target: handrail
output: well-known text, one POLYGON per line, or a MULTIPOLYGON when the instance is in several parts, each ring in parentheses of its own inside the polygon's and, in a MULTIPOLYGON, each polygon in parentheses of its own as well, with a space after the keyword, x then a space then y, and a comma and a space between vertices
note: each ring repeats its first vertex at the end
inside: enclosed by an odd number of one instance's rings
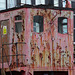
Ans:
MULTIPOLYGON (((18 56, 27 56, 24 54, 18 54, 18 56)), ((15 55, 8 55, 2 57, 6 57, 7 56, 7 57, 12 56, 17 56, 15 55)))
POLYGON ((24 42, 18 42, 14 43, 7 43, 1 45, 6 45, 17 44, 27 44, 24 42))
MULTIPOLYGON (((8 57, 13 56, 16 56, 16 64, 18 68, 18 56, 27 56, 24 54, 18 54, 18 52, 17 45, 20 44, 27 44, 24 42, 17 42, 15 43, 8 43, 2 44, 2 69, 3 67, 3 63, 4 63, 3 59, 5 56, 7 60, 7 56, 8 57), (7 55, 3 56, 3 51, 4 49, 3 46, 7 45, 5 46, 10 45, 12 44, 15 44, 16 48, 16 54, 14 55, 7 55)), ((4 52, 5 52, 6 51, 4 51, 4 52)), ((7 61, 7 62, 8 62, 9 61, 7 61)))

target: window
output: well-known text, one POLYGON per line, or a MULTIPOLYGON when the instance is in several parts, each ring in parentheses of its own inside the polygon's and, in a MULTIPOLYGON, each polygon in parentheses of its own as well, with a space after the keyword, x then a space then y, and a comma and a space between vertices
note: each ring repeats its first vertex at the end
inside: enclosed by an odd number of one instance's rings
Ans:
POLYGON ((74 16, 74 31, 73 35, 74 33, 74 39, 73 37, 75 43, 75 14, 74 16))
POLYGON ((44 4, 45 6, 45 0, 31 0, 31 4, 33 5, 37 5, 44 4))
POLYGON ((34 5, 35 5, 35 0, 31 0, 31 4, 34 5))
POLYGON ((2 10, 6 9, 6 1, 4 0, 0 0, 0 10, 2 10))
POLYGON ((73 37, 75 43, 75 28, 74 30, 74 37, 73 35, 74 39, 73 37))
POLYGON ((20 33, 22 30, 22 22, 16 22, 15 25, 15 32, 20 33))
POLYGON ((59 0, 59 7, 62 7, 63 6, 62 1, 63 0, 59 0))
MULTIPOLYGON (((72 3, 71 4, 72 8, 75 8, 75 1, 71 1, 72 3)), ((74 13, 75 15, 75 11, 74 9, 74 13)))
POLYGON ((27 2, 25 0, 21 0, 21 5, 23 5, 27 2))
POLYGON ((25 1, 26 3, 27 4, 31 5, 31 0, 27 0, 25 1))
POLYGON ((16 6, 21 6, 21 0, 17 0, 16 2, 16 6))
POLYGON ((7 0, 7 8, 12 8, 16 6, 16 0, 7 0))
POLYGON ((45 5, 45 0, 41 0, 41 4, 45 5))
POLYGON ((15 32, 19 33, 22 32, 22 17, 20 15, 16 15, 18 16, 15 16, 15 32))
POLYGON ((59 3, 58 4, 59 0, 54 0, 54 6, 58 7, 59 3))
POLYGON ((66 5, 66 1, 64 0, 59 0, 59 7, 65 7, 66 5))
POLYGON ((37 33, 42 32, 43 32, 43 16, 36 15, 38 16, 34 16, 33 21, 33 28, 34 32, 39 32, 37 33))
POLYGON ((74 59, 74 65, 75 63, 75 43, 74 46, 74 51, 73 55, 74 59))
POLYGON ((41 4, 41 0, 35 0, 36 4, 36 5, 40 5, 41 4))
POLYGON ((58 20, 58 32, 62 34, 68 33, 67 32, 67 18, 63 17, 59 17, 58 20))
POLYGON ((22 17, 20 15, 16 15, 18 16, 15 16, 15 20, 22 20, 22 17))
POLYGON ((47 5, 54 6, 54 0, 45 0, 45 4, 47 5))

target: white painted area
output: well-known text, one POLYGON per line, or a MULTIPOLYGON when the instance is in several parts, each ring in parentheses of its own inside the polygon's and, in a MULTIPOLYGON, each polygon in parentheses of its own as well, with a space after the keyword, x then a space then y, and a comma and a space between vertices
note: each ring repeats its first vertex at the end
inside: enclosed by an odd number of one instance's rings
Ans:
POLYGON ((66 5, 66 0, 64 3, 64 0, 63 1, 63 7, 67 6, 66 5))
POLYGON ((31 0, 26 0, 26 4, 31 4, 31 0))
POLYGON ((25 4, 25 0, 21 0, 21 5, 24 5, 25 4))
POLYGON ((11 8, 16 6, 16 0, 8 0, 8 8, 11 8))
POLYGON ((0 0, 0 10, 5 9, 6 3, 5 5, 6 1, 7 0, 0 0))
POLYGON ((21 3, 25 3, 25 0, 21 0, 21 3))
POLYGON ((35 3, 36 5, 45 4, 45 0, 35 0, 35 3))
POLYGON ((41 4, 41 0, 35 0, 36 5, 40 5, 41 4))
POLYGON ((41 0, 41 4, 45 4, 45 0, 41 0))
MULTIPOLYGON (((54 6, 59 6, 58 1, 60 0, 54 0, 54 6)), ((66 1, 64 0, 62 0, 63 6, 64 8, 66 4, 66 1)), ((71 4, 71 0, 67 0, 70 2, 71 4)), ((74 1, 75 1, 75 0, 74 0, 74 1)))
POLYGON ((58 0, 54 0, 54 6, 58 6, 58 0))
POLYGON ((75 42, 74 43, 75 45, 75 42))

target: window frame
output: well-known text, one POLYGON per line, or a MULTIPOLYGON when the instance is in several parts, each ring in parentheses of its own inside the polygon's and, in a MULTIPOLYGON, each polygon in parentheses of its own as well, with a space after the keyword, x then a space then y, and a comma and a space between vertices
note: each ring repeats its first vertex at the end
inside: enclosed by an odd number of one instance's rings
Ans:
POLYGON ((16 0, 16 6, 19 7, 21 6, 21 0, 16 0))
POLYGON ((59 7, 63 7, 63 5, 62 0, 58 0, 59 7))
MULTIPOLYGON (((14 18, 15 22, 14 20, 15 24, 15 32, 20 34, 22 31, 22 30, 21 28, 21 32, 16 32, 16 23, 22 23, 23 21, 22 22, 22 16, 20 15, 16 15, 14 18), (16 17, 17 17, 20 16, 21 18, 21 19, 17 19, 16 21, 16 17)), ((22 24, 21 27, 22 28, 22 24)))
POLYGON ((35 0, 31 0, 31 5, 35 5, 35 3, 36 5, 35 0))
POLYGON ((67 34, 68 33, 68 18, 67 17, 58 17, 58 33, 61 33, 61 34, 67 34), (65 26, 66 25, 67 26, 67 32, 66 33, 64 33, 64 31, 63 31, 63 26, 65 26), (65 23, 62 22, 64 19, 67 19, 67 22, 65 23), (59 21, 61 22, 59 23, 59 21), (59 29, 61 29, 60 31, 59 29), (59 26, 60 25, 60 26, 59 26), (61 28, 60 28, 61 27, 61 28))
POLYGON ((44 21, 44 17, 40 15, 37 15, 33 16, 33 18, 33 32, 40 33, 44 31, 44 23, 43 23, 44 21), (39 32, 35 31, 34 28, 38 27, 37 26, 36 27, 34 23, 39 23, 39 32), (41 21, 34 18, 37 17, 41 18, 41 21), (38 21, 39 22, 37 22, 37 21, 38 21))
POLYGON ((54 0, 45 0, 45 5, 55 6, 54 5, 54 0))

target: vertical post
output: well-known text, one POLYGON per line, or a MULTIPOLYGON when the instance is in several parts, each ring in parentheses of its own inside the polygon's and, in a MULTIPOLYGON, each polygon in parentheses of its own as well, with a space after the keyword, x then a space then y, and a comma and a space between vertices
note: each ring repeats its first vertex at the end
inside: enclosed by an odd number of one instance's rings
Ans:
POLYGON ((2 47, 2 70, 4 66, 3 63, 3 59, 4 61, 3 56, 3 44, 2 47))
POLYGON ((6 10, 7 8, 7 0, 6 1, 6 10))
POLYGON ((61 0, 59 0, 59 7, 63 7, 63 1, 61 0))
POLYGON ((16 64, 18 68, 18 51, 17 46, 17 42, 15 43, 16 47, 16 64))

